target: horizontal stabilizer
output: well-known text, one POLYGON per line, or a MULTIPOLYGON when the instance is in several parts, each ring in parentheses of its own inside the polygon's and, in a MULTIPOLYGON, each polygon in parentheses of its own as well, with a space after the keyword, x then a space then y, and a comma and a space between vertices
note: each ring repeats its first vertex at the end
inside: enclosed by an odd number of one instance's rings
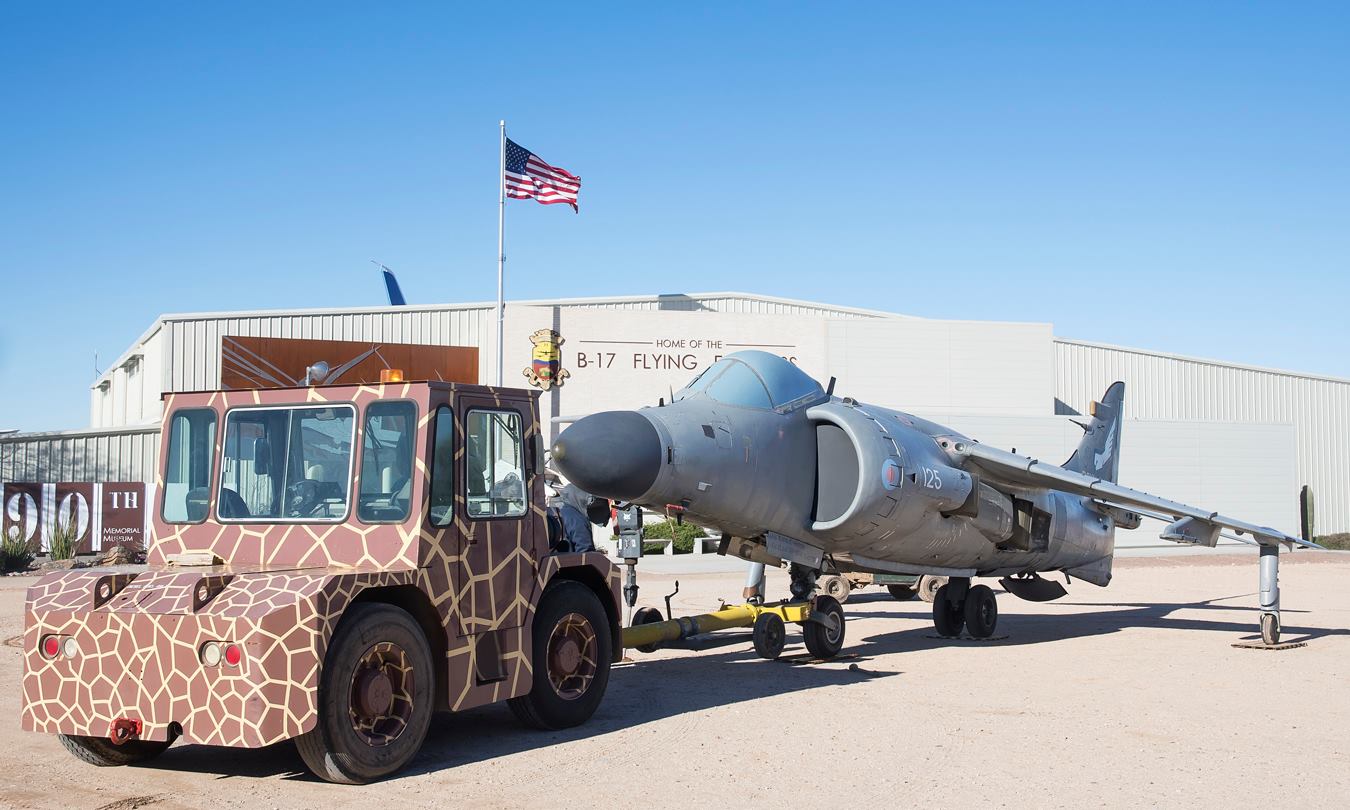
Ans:
POLYGON ((1031 577, 1004 577, 998 581, 1006 591, 1026 601, 1039 602, 1048 602, 1065 596, 1067 591, 1061 583, 1036 576, 1031 577))

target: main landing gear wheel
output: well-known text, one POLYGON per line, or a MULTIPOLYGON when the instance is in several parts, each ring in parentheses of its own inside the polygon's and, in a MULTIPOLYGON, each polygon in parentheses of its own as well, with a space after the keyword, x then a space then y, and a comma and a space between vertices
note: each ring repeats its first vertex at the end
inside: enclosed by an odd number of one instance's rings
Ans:
MULTIPOLYGON (((633 615, 631 625, 635 627, 648 624, 664 621, 664 617, 658 609, 650 607, 637 608, 633 615)), ((638 645, 636 649, 644 653, 650 653, 655 652, 659 645, 657 644, 638 645)))
POLYGON ((948 584, 940 587, 936 592, 933 603, 933 619, 935 628, 939 635, 954 638, 959 636, 965 623, 964 603, 960 601, 954 601, 948 598, 951 591, 952 586, 948 584))
POLYGON ((970 588, 964 601, 964 615, 966 627, 972 637, 983 639, 993 635, 998 620, 998 609, 995 594, 988 586, 978 585, 970 588))
POLYGON ((529 694, 508 700, 508 705, 517 718, 531 727, 553 730, 579 725, 591 717, 604 695, 610 673, 612 645, 607 616, 595 594, 582 583, 563 580, 550 585, 543 594, 533 623, 533 685, 529 694))
POLYGON ((119 745, 112 743, 108 738, 58 734, 59 741, 74 756, 84 762, 101 767, 109 767, 131 765, 150 760, 162 753, 172 744, 172 739, 160 742, 144 740, 129 740, 119 745))
POLYGON ((920 600, 931 603, 935 601, 937 590, 947 583, 948 577, 936 576, 924 575, 920 579, 917 585, 917 590, 920 600))
POLYGON ((908 601, 914 598, 916 592, 914 588, 907 585, 893 584, 886 587, 892 597, 898 601, 908 601))
POLYGON ((818 588, 841 604, 845 603, 848 599, 851 592, 851 585, 847 579, 842 576, 834 575, 824 579, 818 583, 818 588))
POLYGON ((841 605, 834 598, 827 595, 821 595, 816 597, 811 614, 819 614, 820 622, 809 618, 803 625, 804 641, 809 652, 817 659, 829 659, 837 655, 843 646, 845 635, 845 616, 841 605))
POLYGON ((777 659, 784 649, 786 637, 785 623, 777 614, 769 613, 763 613, 757 618, 753 628, 752 638, 755 651, 762 658, 770 660, 777 659))
POLYGON ((297 748, 306 765, 320 778, 336 783, 355 784, 367 783, 398 771, 418 752, 425 738, 433 712, 434 680, 430 648, 422 629, 408 613, 389 604, 359 603, 351 605, 332 639, 321 670, 318 697, 318 722, 314 728, 296 739, 297 748))
POLYGON ((1260 626, 1262 641, 1268 645, 1275 645, 1279 643, 1280 639, 1280 627, 1279 618, 1276 614, 1270 613, 1264 613, 1260 619, 1260 626))

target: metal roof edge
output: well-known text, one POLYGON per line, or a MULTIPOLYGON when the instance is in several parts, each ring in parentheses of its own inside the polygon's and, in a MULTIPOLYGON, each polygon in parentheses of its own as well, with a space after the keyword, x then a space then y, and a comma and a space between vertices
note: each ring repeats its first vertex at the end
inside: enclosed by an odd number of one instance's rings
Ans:
POLYGON ((1060 343, 1156 357, 1186 362, 1303 379, 1344 384, 1350 384, 1350 379, 1328 375, 1309 373, 1276 368, 1251 365, 1226 361, 1116 345, 1075 339, 1064 338, 1056 336, 1053 341, 1060 343))

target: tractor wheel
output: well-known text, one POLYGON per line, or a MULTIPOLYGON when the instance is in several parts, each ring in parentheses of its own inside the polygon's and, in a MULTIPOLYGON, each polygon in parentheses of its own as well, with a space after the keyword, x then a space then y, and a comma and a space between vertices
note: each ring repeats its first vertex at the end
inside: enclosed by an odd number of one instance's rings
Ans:
POLYGON ((753 628, 752 638, 755 651, 762 658, 769 660, 777 659, 781 654, 785 645, 785 622, 775 613, 763 613, 757 618, 753 628))
POLYGON ((296 747, 307 766, 321 779, 342 784, 363 784, 397 772, 421 749, 433 712, 435 680, 430 649, 422 629, 407 612, 388 604, 361 602, 349 607, 330 643, 320 673, 318 699, 318 722, 312 730, 296 738, 296 747))
POLYGON ((58 734, 59 741, 71 754, 82 761, 95 766, 106 767, 132 765, 150 760, 162 753, 172 744, 172 740, 159 742, 143 740, 131 740, 118 745, 105 738, 99 737, 58 734))
POLYGON ((847 602, 852 589, 850 582, 843 576, 833 575, 826 578, 819 583, 818 587, 821 592, 831 597, 841 604, 847 602))
POLYGON ((971 636, 975 638, 987 638, 993 635, 998 619, 998 608, 995 594, 988 586, 979 585, 969 588, 966 598, 964 611, 966 627, 971 636))
POLYGON ((606 614, 596 595, 582 583, 564 580, 553 583, 545 590, 534 618, 533 629, 533 686, 528 694, 508 700, 509 709, 525 724, 539 729, 559 729, 580 725, 593 715, 605 693, 611 668, 612 639, 606 614))
POLYGON ((959 636, 965 623, 964 602, 953 602, 947 598, 949 585, 942 585, 936 592, 933 603, 933 619, 935 628, 940 636, 955 638, 959 636))
POLYGON ((915 589, 911 586, 898 584, 893 584, 886 587, 892 597, 898 601, 904 602, 913 599, 916 593, 915 589))
POLYGON ((931 603, 934 602, 936 595, 938 589, 947 583, 948 578, 943 576, 937 576, 923 575, 917 584, 917 591, 921 600, 931 603))
POLYGON ((827 615, 834 627, 814 621, 808 620, 803 625, 804 641, 809 652, 817 659, 831 659, 842 649, 845 636, 845 617, 842 607, 834 598, 827 595, 821 595, 816 597, 811 613, 827 615))

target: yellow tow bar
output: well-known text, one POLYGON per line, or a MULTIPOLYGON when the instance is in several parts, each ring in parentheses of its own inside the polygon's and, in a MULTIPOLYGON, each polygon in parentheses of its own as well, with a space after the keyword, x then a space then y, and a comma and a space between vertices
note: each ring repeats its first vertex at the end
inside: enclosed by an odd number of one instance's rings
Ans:
POLYGON ((655 609, 648 615, 653 618, 644 624, 640 616, 635 625, 624 629, 622 633, 622 647, 635 648, 648 652, 652 651, 660 644, 720 630, 753 626, 763 614, 774 614, 785 623, 804 623, 811 618, 811 605, 808 601, 765 605, 752 604, 724 605, 714 612, 661 621, 655 609))

